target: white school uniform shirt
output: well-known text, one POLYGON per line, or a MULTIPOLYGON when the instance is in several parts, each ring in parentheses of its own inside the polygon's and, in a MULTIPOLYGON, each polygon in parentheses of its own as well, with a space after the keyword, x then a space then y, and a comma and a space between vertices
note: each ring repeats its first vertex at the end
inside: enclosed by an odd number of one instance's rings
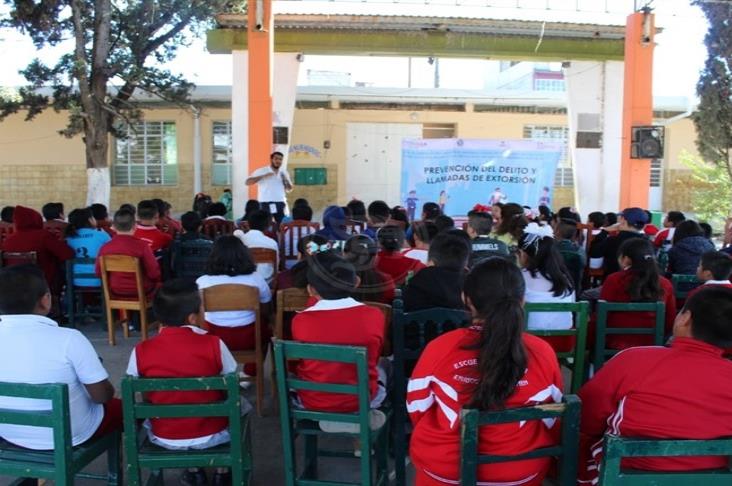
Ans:
MULTIPOLYGON (((245 233, 240 230, 236 230, 233 234, 238 238, 249 248, 262 248, 274 250, 277 254, 277 261, 279 261, 279 245, 275 240, 265 235, 262 231, 256 230, 250 230, 245 233)), ((257 273, 263 277, 268 283, 272 280, 274 273, 274 269, 272 264, 257 264, 257 273)))
MULTIPOLYGON (((560 296, 554 296, 551 290, 552 286, 552 282, 545 278, 538 272, 534 278, 527 269, 522 269, 522 274, 526 285, 525 300, 528 303, 573 303, 576 301, 575 292, 567 293, 560 296)), ((572 312, 530 312, 527 327, 530 330, 556 330, 571 329, 573 325, 572 312)))
POLYGON ((285 202, 285 198, 286 194, 284 180, 286 180, 292 186, 292 182, 286 169, 282 166, 276 173, 270 165, 257 169, 249 177, 257 177, 272 173, 274 173, 275 177, 267 177, 258 181, 258 200, 265 203, 270 202, 285 202))
MULTIPOLYGON (((59 327, 55 321, 41 315, 1 315, 0 320, 0 381, 32 384, 67 383, 68 389, 72 442, 74 446, 85 442, 94 434, 101 423, 104 415, 103 405, 92 401, 84 385, 94 384, 108 379, 108 375, 91 343, 78 330, 59 327)), ((52 429, 43 427, 8 425, 0 425, 0 437, 19 446, 39 450, 49 450, 54 448, 52 429)), ((50 400, 0 397, 0 408, 35 411, 52 409, 50 400)))
MULTIPOLYGON (((199 290, 218 285, 227 284, 234 284, 245 285, 259 289, 259 295, 260 303, 267 303, 271 301, 271 291, 269 285, 257 272, 247 275, 230 276, 226 275, 203 275, 196 280, 199 290)), ((205 321, 221 327, 240 327, 251 325, 256 320, 256 315, 254 311, 246 310, 240 311, 229 311, 205 312, 205 321)))
POLYGON ((428 261, 428 250, 420 249, 409 249, 404 252, 404 256, 414 259, 419 261, 425 265, 427 265, 428 261))

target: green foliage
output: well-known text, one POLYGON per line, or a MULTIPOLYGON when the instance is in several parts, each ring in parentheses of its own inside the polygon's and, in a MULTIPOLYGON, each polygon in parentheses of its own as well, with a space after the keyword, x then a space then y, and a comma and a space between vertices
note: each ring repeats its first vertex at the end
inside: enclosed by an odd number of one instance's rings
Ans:
POLYGON ((724 227, 724 222, 732 209, 732 182, 726 168, 721 165, 706 162, 702 159, 683 150, 679 157, 680 161, 692 171, 692 178, 699 183, 690 187, 692 207, 700 221, 707 221, 717 231, 721 231, 724 227))

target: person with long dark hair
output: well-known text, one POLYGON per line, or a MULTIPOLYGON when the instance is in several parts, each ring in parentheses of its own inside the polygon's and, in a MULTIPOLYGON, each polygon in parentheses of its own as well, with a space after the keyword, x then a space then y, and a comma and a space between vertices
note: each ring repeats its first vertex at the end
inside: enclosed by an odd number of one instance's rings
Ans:
POLYGON ((528 225, 528 221, 524 214, 524 209, 521 205, 514 203, 507 203, 500 207, 501 215, 498 225, 495 229, 495 237, 510 247, 515 247, 519 239, 523 233, 524 228, 528 225))
MULTIPOLYGON (((610 302, 665 302, 665 316, 666 332, 670 334, 676 314, 676 303, 671 281, 661 276, 651 242, 644 238, 630 238, 620 245, 618 261, 621 271, 610 274, 605 280, 600 292, 600 299, 610 302)), ((647 312, 626 312, 622 313, 609 313, 607 327, 653 327, 655 323, 655 315, 647 312)), ((624 349, 631 346, 648 345, 654 343, 651 335, 611 335, 606 337, 606 347, 614 349, 624 349)))
MULTIPOLYGON (((65 229, 66 244, 75 252, 75 258, 89 258, 96 259, 101 247, 111 240, 109 234, 96 228, 96 222, 90 208, 73 209, 68 216, 68 224, 65 229)), ((97 278, 78 278, 74 277, 73 285, 80 286, 96 287, 101 286, 101 280, 97 278)), ((73 270, 73 274, 94 274, 95 263, 82 264, 80 263, 74 263, 73 270)))
POLYGON ((353 295, 356 300, 361 302, 370 301, 391 304, 395 295, 395 284, 393 279, 387 274, 378 270, 375 265, 376 256, 379 249, 375 241, 365 235, 354 235, 346 241, 343 251, 345 260, 353 265, 360 282, 353 295))
MULTIPOLYGON (((417 486, 424 486, 457 484, 459 477, 460 451, 460 411, 464 406, 486 410, 497 410, 561 401, 562 378, 555 353, 547 343, 536 337, 525 333, 523 303, 525 291, 524 278, 516 265, 503 258, 493 256, 475 266, 465 279, 464 288, 465 305, 472 315, 473 325, 443 334, 429 343, 422 354, 412 374, 408 387, 407 406, 414 428, 410 444, 410 456, 415 466, 417 486)), ((554 425, 539 421, 530 421, 522 424, 517 422, 480 428, 480 452, 498 455, 514 455, 557 443, 554 425)), ((551 459, 541 458, 514 462, 480 465, 478 473, 479 482, 540 486, 551 465, 551 459)))
POLYGON ((379 229, 377 236, 380 250, 377 255, 376 266, 378 270, 391 276, 397 286, 403 285, 409 276, 414 274, 426 266, 420 262, 421 261, 405 256, 402 252, 405 241, 405 234, 403 230, 396 226, 385 226, 379 229))
POLYGON ((702 255, 707 252, 715 250, 715 246, 710 240, 705 237, 703 230, 697 222, 692 220, 686 220, 678 224, 675 230, 672 241, 672 246, 668 252, 668 263, 667 272, 670 274, 684 274, 688 275, 695 274, 702 255))

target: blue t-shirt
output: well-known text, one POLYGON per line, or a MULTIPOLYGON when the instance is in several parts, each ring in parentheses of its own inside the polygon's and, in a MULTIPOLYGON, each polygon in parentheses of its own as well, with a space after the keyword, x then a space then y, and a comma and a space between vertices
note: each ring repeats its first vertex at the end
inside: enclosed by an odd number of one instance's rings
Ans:
MULTIPOLYGON (((83 228, 78 231, 76 236, 66 238, 67 245, 75 251, 75 258, 96 258, 101 247, 112 239, 106 231, 89 228, 83 228)), ((74 278, 74 285, 93 287, 101 286, 101 281, 97 278, 74 278)), ((75 264, 73 269, 74 273, 93 274, 95 271, 95 264, 75 264)))

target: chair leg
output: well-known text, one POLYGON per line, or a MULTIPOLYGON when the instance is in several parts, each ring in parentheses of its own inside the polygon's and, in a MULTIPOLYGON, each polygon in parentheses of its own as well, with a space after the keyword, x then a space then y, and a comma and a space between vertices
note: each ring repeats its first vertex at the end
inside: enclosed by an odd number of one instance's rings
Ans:
POLYGON ((256 401, 257 415, 261 418, 263 415, 264 386, 264 377, 263 360, 259 359, 257 362, 257 370, 255 379, 256 387, 256 401))
POLYGON ((108 341, 111 346, 116 345, 115 338, 115 322, 112 308, 105 305, 106 309, 107 323, 108 337, 108 341))
POLYGON ((313 479, 317 479, 318 475, 318 452, 317 435, 305 435, 304 440, 305 444, 304 453, 305 466, 303 474, 303 478, 313 479))
POLYGON ((107 452, 108 474, 108 486, 116 486, 122 484, 121 455, 120 451, 121 441, 121 434, 116 434, 112 445, 107 452))
POLYGON ((140 322, 141 328, 142 340, 146 340, 148 337, 148 322, 147 309, 141 309, 139 313, 140 315, 140 322))
POLYGON ((122 309, 122 310, 118 311, 120 312, 120 321, 122 325, 123 333, 125 339, 129 339, 129 333, 130 315, 127 310, 122 309))

